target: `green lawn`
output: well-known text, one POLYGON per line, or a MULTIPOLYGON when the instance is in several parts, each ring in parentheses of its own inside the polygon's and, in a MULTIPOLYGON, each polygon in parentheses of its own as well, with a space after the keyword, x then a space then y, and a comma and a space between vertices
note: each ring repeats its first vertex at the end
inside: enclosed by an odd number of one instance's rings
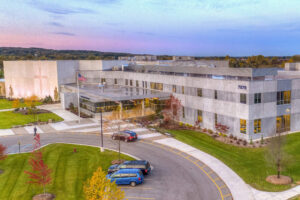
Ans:
MULTIPOLYGON (((0 129, 7 129, 12 127, 15 125, 24 125, 33 122, 35 122, 34 116, 32 115, 24 115, 19 113, 15 113, 11 111, 6 111, 4 112, 0 112, 0 129)), ((60 117, 53 113, 44 113, 40 114, 37 114, 36 117, 38 117, 38 120, 43 121, 47 121, 50 119, 54 120, 55 121, 60 121, 64 120, 60 117)))
MULTIPOLYGON (((13 101, 10 101, 6 99, 0 99, 0 110, 5 109, 10 109, 14 107, 12 107, 13 101)), ((20 103, 20 107, 24 107, 26 106, 25 103, 20 103)), ((36 102, 35 105, 38 106, 42 104, 41 102, 36 102)))
MULTIPOLYGON (((83 194, 83 184, 87 179, 91 177, 93 172, 100 166, 106 171, 112 160, 118 159, 118 153, 111 151, 106 151, 101 154, 99 148, 85 146, 64 144, 53 144, 43 148, 44 160, 53 171, 52 174, 53 180, 51 185, 47 186, 47 191, 56 195, 56 200, 84 199, 83 194), (73 153, 73 148, 77 148, 77 153, 73 153)), ((29 154, 16 154, 14 155, 9 155, 6 160, 0 162, 0 169, 5 169, 4 173, 0 175, 0 199, 15 199, 30 200, 36 194, 42 193, 42 188, 41 188, 27 184, 28 179, 28 175, 24 173, 24 170, 30 170, 28 163, 29 154)), ((133 160, 129 156, 121 155, 122 158, 128 160, 133 160)))
MULTIPOLYGON (((203 133, 193 131, 185 130, 168 130, 175 138, 192 146, 210 154, 215 157, 224 162, 228 166, 234 170, 237 174, 243 178, 245 182, 256 188, 261 190, 272 191, 279 191, 286 190, 292 186, 273 185, 265 181, 265 178, 269 175, 276 174, 275 170, 269 166, 265 159, 267 148, 244 148, 238 147, 231 145, 222 143, 203 133)), ((295 133, 287 136, 287 142, 285 148, 286 152, 291 156, 291 161, 287 168, 283 171, 283 175, 291 176, 294 182, 300 181, 300 137, 300 133, 295 133)))

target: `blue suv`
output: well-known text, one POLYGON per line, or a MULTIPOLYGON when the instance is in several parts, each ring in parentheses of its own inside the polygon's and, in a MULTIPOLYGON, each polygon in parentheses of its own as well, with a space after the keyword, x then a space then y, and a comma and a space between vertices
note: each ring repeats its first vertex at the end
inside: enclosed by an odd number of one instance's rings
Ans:
POLYGON ((109 174, 105 177, 110 180, 111 180, 111 182, 115 181, 116 184, 121 185, 129 185, 129 184, 134 187, 135 186, 138 184, 139 184, 143 183, 144 179, 143 173, 138 169, 121 169, 116 172, 111 174, 109 174))

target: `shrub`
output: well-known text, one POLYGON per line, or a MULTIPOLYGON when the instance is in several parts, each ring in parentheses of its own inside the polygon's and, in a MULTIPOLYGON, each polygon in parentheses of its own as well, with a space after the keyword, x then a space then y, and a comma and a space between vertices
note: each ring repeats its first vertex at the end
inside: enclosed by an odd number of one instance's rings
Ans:
POLYGON ((179 122, 179 126, 183 126, 183 122, 179 122))
POLYGON ((235 136, 232 138, 235 140, 237 140, 237 137, 235 136))
POLYGON ((243 142, 244 147, 245 146, 246 146, 248 142, 245 140, 243 142))
POLYGON ((238 146, 240 143, 239 139, 236 143, 238 146))
POLYGON ((261 135, 261 139, 260 143, 263 144, 264 144, 264 140, 263 135, 261 135))
POLYGON ((233 139, 233 135, 231 133, 229 136, 230 139, 233 139))
POLYGON ((73 109, 75 108, 73 103, 70 103, 69 105, 69 109, 71 110, 75 110, 73 109))
POLYGON ((51 95, 47 96, 41 101, 46 104, 53 103, 53 100, 51 96, 49 96, 51 95))
POLYGON ((203 132, 207 133, 208 130, 205 128, 204 127, 203 132))
POLYGON ((208 133, 211 134, 213 134, 213 131, 210 129, 208 129, 208 133))

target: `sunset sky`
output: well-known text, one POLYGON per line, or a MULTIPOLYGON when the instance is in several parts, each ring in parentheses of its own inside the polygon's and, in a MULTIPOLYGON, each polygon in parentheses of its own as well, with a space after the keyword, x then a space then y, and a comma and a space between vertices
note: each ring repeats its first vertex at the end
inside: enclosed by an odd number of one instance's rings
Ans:
POLYGON ((242 56, 263 54, 267 56, 272 55, 289 55, 300 54, 300 0, 294 0, 161 0, 28 0, 0 0, 0 46, 13 47, 37 47, 57 49, 77 49, 122 52, 181 55, 206 56, 222 56, 226 55, 237 56, 242 56))

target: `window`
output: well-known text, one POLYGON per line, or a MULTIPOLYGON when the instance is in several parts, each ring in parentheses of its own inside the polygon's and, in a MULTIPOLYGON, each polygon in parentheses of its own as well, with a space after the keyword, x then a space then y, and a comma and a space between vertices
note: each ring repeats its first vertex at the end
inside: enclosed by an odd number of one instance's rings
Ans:
POLYGON ((136 87, 139 87, 139 82, 140 81, 136 80, 136 87))
POLYGON ((185 118, 185 109, 186 108, 182 107, 182 118, 185 118))
POLYGON ((145 88, 147 88, 147 81, 145 81, 145 88))
POLYGON ((257 104, 261 103, 261 93, 255 93, 254 98, 254 103, 257 104))
POLYGON ((182 94, 184 94, 184 86, 182 86, 182 94))
POLYGON ((117 79, 114 79, 114 83, 116 86, 117 82, 117 79))
POLYGON ((106 80, 105 78, 101 78, 101 84, 105 84, 106 80))
POLYGON ((216 89, 214 92, 214 99, 218 99, 218 94, 216 89))
POLYGON ((133 86, 133 80, 130 80, 130 86, 133 86))
POLYGON ((202 88, 197 88, 197 95, 198 97, 202 97, 202 88))
POLYGON ((218 116, 215 112, 215 127, 218 123, 218 116))
POLYGON ((176 85, 173 85, 172 88, 172 92, 175 93, 176 93, 176 85))
POLYGON ((276 119, 276 132, 279 133, 283 132, 290 131, 290 115, 285 115, 281 116, 278 116, 276 119))
POLYGON ((142 87, 145 88, 145 83, 146 82, 142 81, 142 87))
POLYGON ((246 98, 246 94, 242 93, 240 95, 240 103, 246 104, 247 103, 246 98))
POLYGON ((277 105, 288 104, 290 104, 291 100, 291 91, 279 91, 281 92, 277 92, 277 105))
POLYGON ((246 134, 246 129, 247 125, 246 124, 246 120, 240 119, 240 133, 246 134))
POLYGON ((128 85, 128 79, 125 79, 125 85, 128 85))
POLYGON ((163 90, 163 85, 164 84, 160 83, 151 82, 150 85, 151 90, 152 89, 159 90, 163 90))
POLYGON ((254 132, 255 134, 260 133, 261 133, 261 119, 257 119, 255 120, 254 121, 254 132))
POLYGON ((197 110, 197 118, 198 122, 202 123, 203 119, 202 115, 202 111, 201 110, 197 110))

